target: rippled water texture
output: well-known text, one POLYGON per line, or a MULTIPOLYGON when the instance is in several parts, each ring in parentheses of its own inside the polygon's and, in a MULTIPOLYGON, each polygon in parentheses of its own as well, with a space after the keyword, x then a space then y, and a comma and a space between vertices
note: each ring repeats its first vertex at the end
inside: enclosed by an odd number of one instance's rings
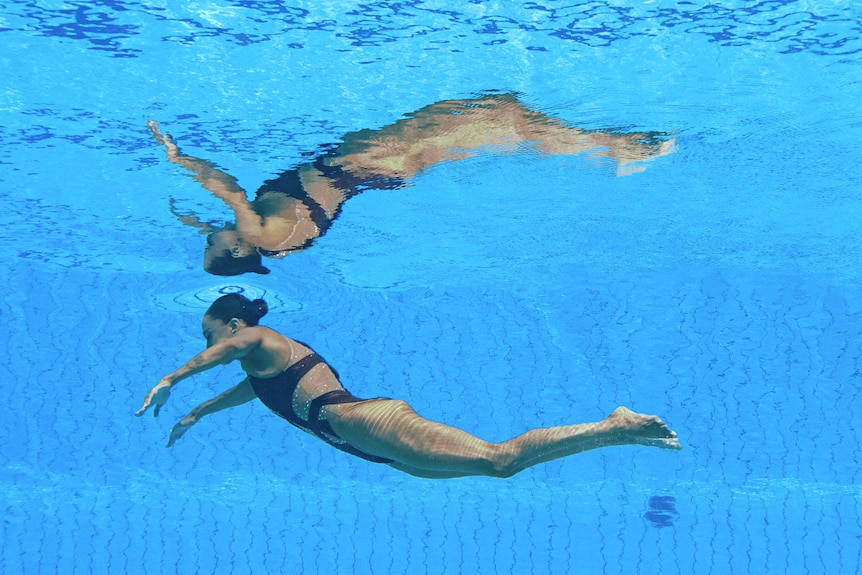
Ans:
MULTIPOLYGON (((860 569, 860 358, 862 354, 862 199, 859 173, 862 13, 851 2, 289 2, 45 2, 0 2, 0 238, 4 247, 0 370, 6 391, 0 434, 1 563, 4 573, 815 573, 856 574, 860 569), (212 299, 231 290, 269 299, 268 324, 315 346, 358 396, 404 398, 422 414, 498 442, 535 427, 597 420, 619 405, 663 416, 686 447, 680 454, 642 448, 603 449, 536 467, 509 479, 418 480, 337 452, 252 403, 206 418, 169 450, 163 447, 176 420, 243 377, 235 364, 197 376, 177 388, 158 419, 132 417, 147 389, 202 348, 200 315, 212 299), (264 262, 272 273, 219 278, 203 270, 208 231, 232 227, 236 213, 166 156, 146 127, 152 119, 187 153, 234 177, 251 199, 262 183, 335 149, 350 134, 389 134, 393 124, 434 128, 429 105, 484 98, 510 98, 532 114, 530 138, 457 151, 417 172, 399 189, 367 189, 345 201, 331 227, 306 249, 264 262), (538 133, 559 125, 606 140, 583 153, 554 153, 538 133), (628 163, 614 144, 634 134, 663 153, 628 163)), ((457 132, 441 128, 440 142, 457 132)))

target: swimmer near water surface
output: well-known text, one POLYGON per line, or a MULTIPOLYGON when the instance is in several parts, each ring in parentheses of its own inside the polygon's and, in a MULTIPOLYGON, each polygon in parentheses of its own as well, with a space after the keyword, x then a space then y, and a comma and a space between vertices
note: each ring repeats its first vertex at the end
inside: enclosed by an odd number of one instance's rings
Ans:
POLYGON ((269 308, 263 299, 251 300, 235 292, 218 298, 203 316, 202 329, 207 347, 174 372, 163 377, 146 395, 137 415, 143 415, 151 406, 156 417, 165 404, 174 385, 191 376, 222 364, 238 361, 248 376, 238 385, 196 407, 172 428, 167 446, 171 446, 204 416, 257 399, 290 423, 341 450, 372 462, 377 462, 418 477, 439 479, 469 476, 509 477, 529 467, 596 448, 626 445, 641 445, 676 450, 682 449, 677 437, 658 417, 636 413, 620 406, 602 421, 535 429, 501 443, 488 442, 457 428, 420 417, 405 401, 385 398, 359 399, 344 388, 336 371, 307 345, 258 324, 269 308))
POLYGON ((179 209, 172 200, 170 208, 179 221, 208 235, 203 257, 204 270, 218 276, 233 276, 245 273, 269 274, 261 258, 278 259, 307 248, 330 228, 348 200, 369 189, 394 191, 409 185, 416 175, 439 163, 460 161, 485 153, 515 153, 521 150, 533 150, 548 155, 584 154, 611 159, 617 175, 628 175, 644 170, 647 162, 676 151, 673 135, 665 132, 626 132, 577 128, 526 107, 514 94, 493 94, 462 100, 447 100, 430 104, 389 125, 345 134, 341 143, 263 183, 252 196, 238 184, 238 180, 212 162, 182 152, 170 134, 163 133, 158 122, 149 119, 147 127, 170 161, 184 168, 205 189, 231 209, 235 222, 222 224, 204 220, 192 211, 179 209))

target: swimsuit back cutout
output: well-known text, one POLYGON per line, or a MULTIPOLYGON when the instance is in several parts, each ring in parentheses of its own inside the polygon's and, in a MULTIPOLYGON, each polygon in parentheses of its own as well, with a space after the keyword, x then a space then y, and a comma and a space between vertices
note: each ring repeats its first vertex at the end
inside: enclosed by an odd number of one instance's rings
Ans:
POLYGON ((331 220, 321 205, 309 195, 302 185, 298 169, 292 169, 284 172, 277 178, 265 181, 263 185, 256 191, 256 197, 260 197, 263 193, 271 192, 280 193, 300 201, 306 206, 309 211, 312 221, 320 228, 321 232, 325 231, 331 224, 331 220))
POLYGON ((301 379, 314 367, 322 363, 330 368, 338 380, 338 374, 317 353, 313 352, 288 367, 278 375, 267 378, 260 378, 249 375, 248 379, 257 397, 272 411, 298 428, 317 436, 338 449, 369 461, 379 463, 391 463, 393 460, 368 454, 351 446, 340 438, 325 419, 320 419, 320 411, 327 405, 365 401, 354 396, 344 389, 330 391, 315 398, 310 402, 308 420, 302 419, 293 408, 293 397, 301 379))
MULTIPOLYGON (((309 211, 311 219, 320 231, 320 235, 326 232, 340 212, 341 205, 338 206, 333 214, 329 216, 319 202, 310 196, 302 184, 298 169, 290 169, 280 174, 277 178, 265 181, 256 193, 255 198, 269 192, 280 193, 293 198, 303 203, 309 211)), ((334 157, 334 152, 328 152, 318 156, 311 165, 330 180, 333 186, 343 192, 346 200, 368 189, 398 189, 406 184, 405 180, 377 175, 359 176, 352 174, 341 167, 326 164, 325 158, 334 157)), ((308 247, 315 238, 310 238, 301 245, 285 250, 269 250, 258 248, 260 254, 267 257, 277 257, 291 251, 297 251, 308 247)))

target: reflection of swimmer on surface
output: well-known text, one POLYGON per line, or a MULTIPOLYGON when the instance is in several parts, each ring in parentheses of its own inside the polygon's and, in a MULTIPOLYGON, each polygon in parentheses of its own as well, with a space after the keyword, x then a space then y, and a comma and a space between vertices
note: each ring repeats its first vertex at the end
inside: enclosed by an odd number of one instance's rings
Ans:
POLYGON ((267 312, 267 304, 261 299, 251 301, 236 293, 218 298, 203 316, 202 328, 208 347, 174 372, 164 377, 147 394, 137 416, 153 406, 156 417, 169 397, 170 389, 178 382, 202 371, 238 360, 248 377, 236 386, 196 407, 172 428, 168 448, 204 416, 258 398, 274 412, 301 429, 317 436, 336 448, 373 462, 384 463, 412 475, 429 478, 449 478, 473 475, 508 477, 532 466, 599 447, 636 444, 671 449, 682 449, 676 435, 659 418, 636 413, 622 407, 600 422, 535 429, 502 443, 490 443, 459 429, 422 418, 404 401, 381 398, 364 400, 357 398, 344 389, 335 370, 309 347, 257 323, 267 312))
POLYGON ((377 130, 363 130, 347 134, 340 145, 262 185, 251 201, 234 178, 207 161, 182 154, 170 136, 161 132, 158 123, 151 120, 147 124, 156 141, 165 148, 168 159, 192 172, 195 179, 233 210, 236 223, 220 227, 200 220, 194 214, 174 212, 183 223, 196 227, 209 234, 203 268, 216 275, 236 275, 247 272, 269 273, 261 264, 261 256, 278 258, 306 247, 329 228, 346 200, 366 189, 395 189, 403 186, 419 172, 437 163, 460 160, 477 155, 481 149, 511 151, 526 147, 538 149, 546 153, 571 155, 589 151, 612 158, 617 164, 617 173, 623 175, 642 170, 641 162, 673 152, 675 142, 664 133, 627 133, 582 130, 528 109, 513 96, 493 94, 473 99, 444 101, 427 106, 392 124, 377 130))

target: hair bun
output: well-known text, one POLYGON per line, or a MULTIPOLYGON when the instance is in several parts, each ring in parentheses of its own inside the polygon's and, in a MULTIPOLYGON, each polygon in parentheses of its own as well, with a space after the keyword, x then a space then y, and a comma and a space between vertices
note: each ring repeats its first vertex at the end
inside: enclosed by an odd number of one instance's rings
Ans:
POLYGON ((268 312, 268 305, 264 300, 259 298, 251 301, 250 306, 251 310, 257 317, 259 319, 265 316, 268 312))

